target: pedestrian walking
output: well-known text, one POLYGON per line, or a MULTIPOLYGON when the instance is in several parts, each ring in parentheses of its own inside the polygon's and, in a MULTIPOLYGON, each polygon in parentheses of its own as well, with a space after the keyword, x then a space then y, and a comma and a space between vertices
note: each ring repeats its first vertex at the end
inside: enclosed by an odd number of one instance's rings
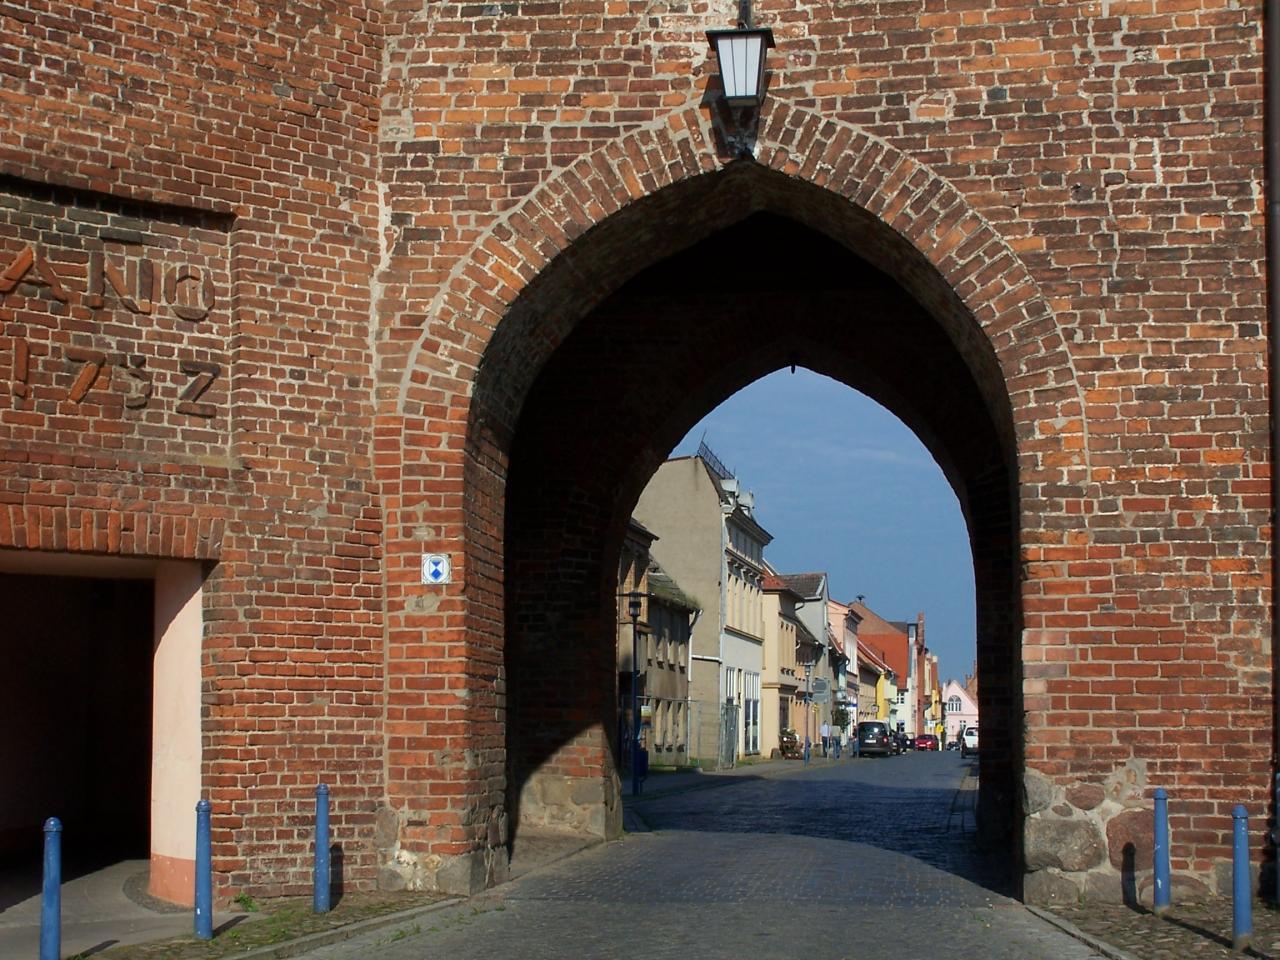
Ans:
POLYGON ((843 733, 837 728, 832 737, 832 744, 834 759, 838 760, 841 758, 843 733))
POLYGON ((824 721, 821 726, 820 733, 822 745, 822 749, 824 758, 828 755, 828 751, 830 738, 830 726, 828 722, 824 721))

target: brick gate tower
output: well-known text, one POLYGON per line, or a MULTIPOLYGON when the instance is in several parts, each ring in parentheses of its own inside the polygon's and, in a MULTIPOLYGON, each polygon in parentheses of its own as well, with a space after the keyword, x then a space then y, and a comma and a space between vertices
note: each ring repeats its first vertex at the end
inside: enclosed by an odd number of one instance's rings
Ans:
POLYGON ((804 364, 871 395, 905 420, 942 464, 970 524, 977 592, 984 822, 1026 872, 1025 894, 1119 897, 1123 846, 1146 843, 1154 787, 1170 790, 1178 882, 1212 886, 1228 852, 1231 805, 1269 813, 1273 756, 1267 352, 1262 211, 1262 36, 1259 4, 1204 0, 1164 12, 1154 3, 761 2, 754 15, 775 33, 764 106, 738 115, 725 108, 705 31, 733 25, 737 4, 716 2, 430 3, 423 0, 138 4, 47 1, 0 5, 0 577, 14 628, 0 685, 6 763, 32 790, 0 804, 0 856, 15 856, 54 805, 91 831, 94 812, 74 808, 83 786, 39 779, 39 745, 71 722, 57 703, 85 704, 78 777, 119 771, 102 732, 123 737, 137 789, 120 799, 159 896, 190 896, 190 806, 211 799, 218 889, 273 895, 306 889, 310 791, 328 782, 349 885, 470 892, 503 879, 510 840, 522 829, 610 837, 620 826, 612 705, 615 566, 630 513, 646 480, 686 429, 735 390, 783 365, 804 364))

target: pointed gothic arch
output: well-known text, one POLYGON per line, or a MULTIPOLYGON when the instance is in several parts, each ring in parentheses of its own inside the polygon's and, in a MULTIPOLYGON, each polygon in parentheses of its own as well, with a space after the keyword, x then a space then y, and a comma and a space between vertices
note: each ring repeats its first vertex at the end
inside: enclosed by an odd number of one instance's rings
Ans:
MULTIPOLYGON (((420 670, 413 632, 425 611, 454 647, 427 653, 426 673, 452 661, 459 673, 446 706, 489 728, 506 725, 511 683, 503 665, 509 608, 505 551, 508 471, 521 414, 537 377, 584 317, 644 269, 758 213, 787 216, 848 249, 888 276, 937 323, 973 378, 1008 461, 988 478, 969 478, 972 495, 1008 512, 1009 540, 999 547, 1005 598, 1016 603, 1016 543, 1042 485, 1050 482, 1061 497, 1087 483, 1087 443, 1075 370, 1046 300, 1015 249, 945 179, 880 138, 800 109, 779 104, 761 129, 756 161, 722 162, 715 156, 710 127, 699 110, 682 110, 581 160, 550 179, 497 221, 463 258, 433 301, 399 377, 394 417, 384 422, 383 436, 398 436, 398 456, 383 458, 396 475, 387 500, 389 687, 394 697, 402 653, 420 670), (423 537, 456 543, 461 582, 419 611, 421 601, 400 588, 411 576, 423 537)), ((466 813, 467 828, 424 836, 420 849, 452 855, 489 845, 508 830, 502 751, 491 730, 482 745, 460 737, 458 746, 489 758, 476 767, 476 802, 488 809, 466 813)), ((1009 677, 986 686, 990 708, 1011 732, 1020 719, 1020 663, 1007 662, 1009 677)), ((572 744, 568 768, 598 779, 608 767, 608 743, 572 744)), ((613 816, 607 788, 589 799, 604 815, 574 824, 591 832, 609 832, 613 816)), ((999 788, 1001 809, 1009 807, 1021 759, 1009 753, 999 788)), ((390 794, 411 821, 415 789, 392 774, 390 794)), ((928 424, 903 416, 938 456, 928 424)), ((430 741, 425 725, 405 735, 410 744, 430 741)), ((1018 644, 1016 617, 1001 627, 1018 644)), ((486 854, 482 868, 492 879, 496 859, 486 854)), ((574 629, 599 629, 589 617, 574 629)), ((945 453, 938 460, 957 482, 945 453)))

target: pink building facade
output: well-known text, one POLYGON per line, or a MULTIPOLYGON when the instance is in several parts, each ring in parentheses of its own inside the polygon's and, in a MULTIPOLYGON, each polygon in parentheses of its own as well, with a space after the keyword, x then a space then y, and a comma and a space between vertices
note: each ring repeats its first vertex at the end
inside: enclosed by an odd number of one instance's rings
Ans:
POLYGON ((961 731, 967 727, 979 725, 978 706, 963 685, 953 680, 948 680, 943 688, 942 698, 945 714, 945 743, 957 740, 961 731))

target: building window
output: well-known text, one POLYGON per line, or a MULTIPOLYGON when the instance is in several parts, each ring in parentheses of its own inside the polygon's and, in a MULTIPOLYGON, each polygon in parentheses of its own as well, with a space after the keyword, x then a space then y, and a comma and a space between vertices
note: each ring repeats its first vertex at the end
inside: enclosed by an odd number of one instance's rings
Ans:
POLYGON ((954 713, 962 711, 962 700, 957 696, 951 696, 947 702, 947 710, 954 713))

